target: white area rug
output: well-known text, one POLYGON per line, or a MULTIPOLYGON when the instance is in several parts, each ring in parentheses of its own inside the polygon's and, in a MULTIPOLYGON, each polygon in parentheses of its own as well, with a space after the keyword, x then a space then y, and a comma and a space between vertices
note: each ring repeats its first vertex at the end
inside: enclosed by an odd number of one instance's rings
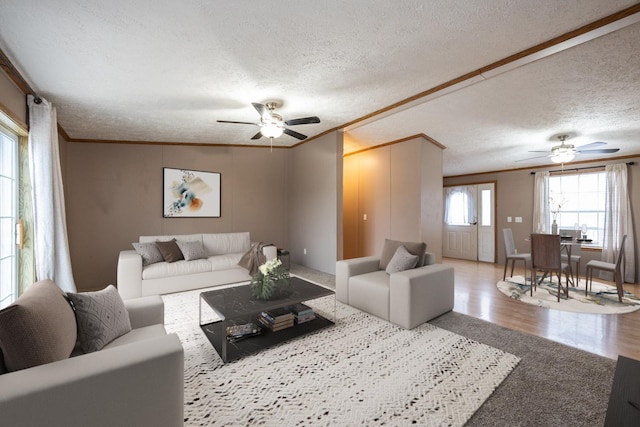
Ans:
POLYGON ((524 276, 515 276, 504 281, 499 281, 496 286, 502 293, 511 298, 532 305, 565 311, 598 314, 619 314, 632 312, 640 309, 640 299, 631 293, 625 292, 621 303, 619 302, 616 288, 594 281, 588 295, 585 296, 585 280, 581 279, 579 287, 569 287, 569 298, 567 299, 562 291, 560 302, 557 301, 557 278, 552 281, 547 279, 535 289, 531 297, 530 292, 530 281, 525 281, 524 276))
MULTIPOLYGON (((337 302, 337 325, 224 365, 198 325, 198 290, 165 296, 166 329, 179 335, 185 351, 185 426, 234 426, 257 425, 277 426, 312 425, 350 426, 359 425, 463 425, 493 392, 519 362, 520 358, 428 324, 408 331, 337 302)), ((311 304, 317 312, 333 317, 334 297, 326 297, 311 304)))

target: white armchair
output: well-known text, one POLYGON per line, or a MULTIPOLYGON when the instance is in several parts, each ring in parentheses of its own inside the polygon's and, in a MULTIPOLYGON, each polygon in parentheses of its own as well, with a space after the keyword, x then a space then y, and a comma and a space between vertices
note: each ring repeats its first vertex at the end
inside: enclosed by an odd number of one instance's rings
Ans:
POLYGON ((406 329, 411 329, 454 308, 454 267, 434 263, 434 256, 427 252, 423 266, 389 274, 385 270, 380 268, 380 257, 372 256, 340 261, 336 262, 336 296, 339 301, 391 322, 406 329))

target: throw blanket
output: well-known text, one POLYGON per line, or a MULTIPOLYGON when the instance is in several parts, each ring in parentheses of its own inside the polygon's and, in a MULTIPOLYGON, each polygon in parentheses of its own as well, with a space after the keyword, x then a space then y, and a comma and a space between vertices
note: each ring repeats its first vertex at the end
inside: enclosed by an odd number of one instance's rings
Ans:
POLYGON ((252 244, 250 249, 244 254, 238 263, 238 265, 243 267, 249 270, 249 275, 254 276, 258 271, 258 267, 263 264, 266 260, 263 251, 263 247, 268 246, 272 246, 272 244, 268 243, 257 242, 252 244))

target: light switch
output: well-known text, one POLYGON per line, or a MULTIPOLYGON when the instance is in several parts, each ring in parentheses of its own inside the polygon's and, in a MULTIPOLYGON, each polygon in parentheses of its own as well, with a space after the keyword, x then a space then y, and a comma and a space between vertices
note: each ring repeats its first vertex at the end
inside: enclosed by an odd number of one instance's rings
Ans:
POLYGON ((363 220, 366 221, 367 219, 367 214, 364 214, 363 216, 363 220))
POLYGON ((522 223, 522 217, 515 217, 515 222, 518 223, 522 223))
POLYGON ((507 217, 507 222, 510 223, 512 222, 512 217, 510 216, 507 217))

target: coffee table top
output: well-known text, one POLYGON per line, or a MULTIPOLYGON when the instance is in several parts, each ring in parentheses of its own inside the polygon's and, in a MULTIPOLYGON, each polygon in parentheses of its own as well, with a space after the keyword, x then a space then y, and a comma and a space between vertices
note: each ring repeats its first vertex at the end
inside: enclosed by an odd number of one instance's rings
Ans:
POLYGON ((223 318, 230 318, 258 312, 265 311, 293 304, 334 294, 333 290, 310 282, 295 276, 291 276, 290 280, 292 292, 285 297, 271 299, 266 301, 257 299, 251 295, 250 284, 242 285, 208 291, 200 294, 201 298, 216 312, 223 318))

